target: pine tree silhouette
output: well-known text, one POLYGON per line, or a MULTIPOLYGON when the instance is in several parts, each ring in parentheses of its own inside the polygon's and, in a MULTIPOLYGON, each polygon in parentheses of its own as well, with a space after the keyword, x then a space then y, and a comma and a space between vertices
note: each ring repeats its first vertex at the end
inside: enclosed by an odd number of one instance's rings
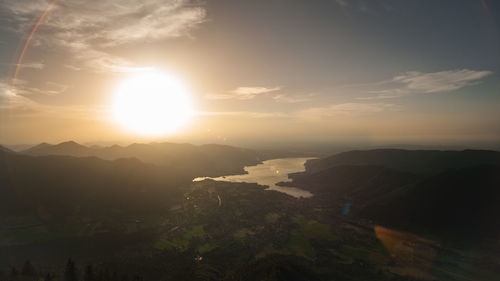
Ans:
POLYGON ((34 267, 28 259, 24 264, 22 268, 21 274, 25 276, 34 276, 36 271, 34 267))
POLYGON ((85 281, 96 281, 96 280, 93 269, 92 265, 87 265, 85 269, 84 280, 85 281))
POLYGON ((17 269, 15 268, 17 267, 11 267, 10 276, 11 280, 17 280, 18 275, 19 273, 17 269))
POLYGON ((44 279, 44 281, 53 281, 54 278, 53 277, 50 273, 47 273, 44 279))
POLYGON ((64 275, 64 281, 78 281, 76 269, 76 266, 73 260, 70 258, 67 263, 64 275))
POLYGON ((104 281, 105 277, 104 279, 104 273, 102 269, 99 269, 99 272, 96 279, 98 280, 96 281, 104 281))

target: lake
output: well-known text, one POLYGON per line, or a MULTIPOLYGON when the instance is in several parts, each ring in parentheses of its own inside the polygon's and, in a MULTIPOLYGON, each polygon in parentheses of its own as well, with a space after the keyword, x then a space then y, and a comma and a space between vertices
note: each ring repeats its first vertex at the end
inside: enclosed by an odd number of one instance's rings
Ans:
POLYGON ((237 182, 255 183, 269 187, 265 190, 273 190, 284 193, 297 198, 303 197, 304 198, 308 198, 314 196, 311 192, 297 188, 291 187, 277 186, 276 183, 283 182, 289 182, 288 174, 305 171, 304 165, 306 161, 315 158, 281 158, 279 159, 275 159, 264 161, 263 163, 253 166, 247 166, 243 169, 248 173, 246 174, 225 176, 213 178, 209 177, 204 177, 196 178, 192 181, 201 181, 206 179, 210 179, 218 181, 237 182))

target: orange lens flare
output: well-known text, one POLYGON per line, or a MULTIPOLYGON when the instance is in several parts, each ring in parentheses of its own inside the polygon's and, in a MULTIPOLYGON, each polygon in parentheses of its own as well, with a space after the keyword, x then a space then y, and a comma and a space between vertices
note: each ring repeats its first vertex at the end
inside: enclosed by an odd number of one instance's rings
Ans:
POLYGON ((438 246, 437 242, 421 238, 413 234, 393 230, 379 226, 375 226, 374 228, 376 236, 388 251, 397 266, 389 267, 389 271, 405 276, 410 276, 421 279, 433 279, 429 272, 436 257, 436 249, 438 246))
POLYGON ((33 37, 42 21, 44 20, 51 8, 55 5, 58 0, 53 0, 48 6, 43 13, 36 23, 34 27, 28 37, 20 54, 19 58, 17 62, 16 68, 13 79, 12 84, 12 88, 14 88, 24 56, 33 37))

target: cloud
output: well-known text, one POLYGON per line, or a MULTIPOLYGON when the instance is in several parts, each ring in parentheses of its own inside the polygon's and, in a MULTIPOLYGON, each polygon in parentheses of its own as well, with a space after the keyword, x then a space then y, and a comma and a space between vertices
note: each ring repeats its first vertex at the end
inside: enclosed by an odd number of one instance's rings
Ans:
POLYGON ((2 90, 5 93, 9 92, 18 96, 28 97, 34 95, 57 95, 66 92, 70 87, 66 85, 49 81, 41 85, 42 87, 33 87, 28 85, 31 84, 24 80, 17 79, 15 85, 13 86, 4 82, 1 84, 3 85, 2 90))
POLYGON ((15 87, 12 85, 9 79, 2 79, 0 82, 0 113, 8 112, 9 116, 45 116, 49 115, 54 116, 86 116, 87 119, 91 117, 90 111, 95 113, 95 109, 87 107, 77 106, 53 106, 39 103, 30 98, 30 95, 40 94, 45 95, 54 95, 59 94, 65 91, 69 88, 68 86, 52 82, 46 82, 45 85, 47 87, 42 89, 29 87, 27 81, 17 79, 15 87))
POLYGON ((62 84, 50 81, 49 81, 44 84, 48 87, 46 88, 41 90, 39 93, 47 95, 57 95, 66 92, 70 87, 67 85, 62 84))
POLYGON ((404 88, 397 88, 395 89, 368 91, 368 93, 373 94, 375 94, 371 96, 361 97, 355 98, 358 100, 367 100, 384 99, 401 98, 399 97, 409 96, 411 93, 408 89, 404 88))
POLYGON ((388 86, 388 89, 372 90, 367 92, 374 96, 356 98, 359 100, 382 99, 396 98, 416 94, 428 94, 454 91, 469 86, 476 85, 481 82, 482 79, 494 73, 486 70, 479 71, 464 69, 459 69, 455 70, 451 70, 429 73, 425 73, 414 71, 407 72, 396 76, 390 80, 377 84, 388 86))
POLYGON ((31 69, 40 70, 44 68, 45 66, 46 65, 42 62, 34 62, 30 63, 17 64, 13 63, 0 63, 0 65, 12 66, 15 67, 19 66, 19 68, 24 69, 31 69))
MULTIPOLYGON (((200 2, 193 2, 189 0, 144 0, 140 1, 126 0, 74 0, 57 2, 43 23, 43 28, 38 29, 34 42, 42 46, 57 47, 72 54, 77 61, 69 64, 77 68, 84 67, 99 71, 127 71, 134 67, 132 63, 120 56, 113 55, 111 49, 116 46, 141 42, 152 42, 169 38, 185 36, 191 37, 190 32, 206 20, 206 12, 200 2)), ((49 1, 15 0, 17 1, 0 1, 0 9, 5 11, 1 14, 10 24, 7 28, 22 33, 29 31, 33 20, 39 17, 48 6, 49 1)))
POLYGON ((0 109, 8 108, 9 109, 21 107, 32 107, 36 103, 27 98, 17 94, 17 92, 10 84, 5 81, 0 81, 0 109))
POLYGON ((350 3, 346 0, 336 0, 336 2, 339 6, 343 7, 347 7, 349 4, 350 3))
POLYGON ((75 71, 81 71, 82 69, 83 68, 79 67, 73 65, 67 64, 69 65, 64 65, 65 68, 75 71))
POLYGON ((21 68, 27 68, 40 70, 44 68, 45 67, 44 63, 40 62, 35 62, 31 63, 25 63, 18 66, 21 68))
POLYGON ((367 116, 379 113, 401 111, 403 108, 399 105, 388 103, 344 103, 340 104, 336 104, 324 107, 313 107, 291 112, 265 112, 243 111, 201 112, 197 113, 202 116, 227 116, 259 119, 272 118, 270 119, 281 118, 289 118, 298 120, 315 121, 340 117, 354 117, 367 116))
MULTIPOLYGON (((20 89, 18 84, 14 89, 11 84, 3 80, 0 83, 0 111, 8 112, 9 116, 41 116, 46 117, 48 116, 62 118, 73 118, 93 120, 102 116, 106 113, 106 109, 102 107, 90 106, 58 106, 43 104, 37 102, 24 95, 28 91, 25 89, 20 89)), ((46 84, 56 89, 56 90, 48 90, 49 94, 52 91, 56 92, 67 86, 49 82, 46 84)), ((18 79, 18 83, 22 85, 27 85, 24 81, 18 79)), ((43 94, 48 94, 44 89, 43 94)))
POLYGON ((232 91, 232 93, 239 97, 241 99, 251 99, 258 95, 264 94, 272 92, 278 91, 282 88, 280 87, 267 88, 265 87, 238 87, 238 88, 232 91))
POLYGON ((327 119, 336 117, 347 116, 351 117, 364 116, 378 113, 396 111, 401 111, 402 107, 399 105, 388 103, 344 103, 340 104, 336 104, 325 107, 318 107, 305 109, 298 112, 297 115, 300 119, 310 120, 327 119))
POLYGON ((394 77, 394 81, 406 84, 409 90, 427 93, 443 92, 456 90, 471 85, 476 84, 478 80, 479 80, 493 73, 490 71, 477 71, 465 69, 461 70, 455 70, 436 72, 432 73, 410 72, 394 77))
POLYGON ((266 87, 239 87, 225 94, 210 94, 206 95, 206 98, 215 100, 226 99, 251 100, 260 95, 269 93, 281 90, 281 87, 274 87, 270 88, 266 87))
POLYGON ((342 10, 347 12, 351 11, 360 12, 364 14, 376 15, 380 15, 380 13, 384 13, 389 12, 394 10, 394 8, 390 2, 386 0, 334 0, 337 4, 342 10))
POLYGON ((246 117, 259 119, 262 118, 284 118, 289 117, 289 115, 285 113, 275 112, 261 112, 241 111, 231 112, 227 111, 223 111, 221 112, 200 112, 199 115, 208 116, 227 116, 246 117))
POLYGON ((276 102, 285 103, 298 103, 305 102, 310 100, 312 96, 316 95, 314 94, 309 94, 305 96, 293 96, 282 94, 280 94, 273 97, 273 98, 276 102))

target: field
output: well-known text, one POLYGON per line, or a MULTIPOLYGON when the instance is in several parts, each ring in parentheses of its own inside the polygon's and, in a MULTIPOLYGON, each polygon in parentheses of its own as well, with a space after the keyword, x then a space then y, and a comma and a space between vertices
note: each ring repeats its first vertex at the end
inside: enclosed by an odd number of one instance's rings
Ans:
POLYGON ((19 264, 28 259, 42 267, 53 268, 56 262, 63 263, 61 256, 73 257, 81 264, 100 264, 118 271, 132 274, 134 270, 140 270, 145 277, 156 278, 168 271, 176 272, 183 268, 191 268, 194 274, 206 274, 205 270, 212 272, 216 268, 217 274, 244 275, 259 268, 247 268, 240 265, 250 263, 265 263, 271 258, 278 268, 286 267, 284 260, 293 257, 294 261, 304 265, 305 272, 321 279, 338 278, 345 280, 357 279, 361 276, 378 276, 376 280, 471 280, 479 276, 485 280, 498 274, 494 268, 495 258, 485 265, 479 263, 485 256, 473 256, 468 252, 445 248, 435 241, 399 231, 372 225, 368 222, 347 217, 332 215, 328 209, 313 208, 311 200, 295 199, 276 192, 264 191, 263 187, 253 184, 222 183, 208 180, 195 183, 188 187, 181 201, 169 207, 161 214, 132 214, 116 209, 114 217, 105 219, 82 217, 75 217, 65 223, 51 225, 39 217, 14 217, 4 221, 0 236, 0 257, 2 266, 6 269, 13 264, 19 264), (175 258, 175 264, 159 271, 154 268, 175 258), (152 267, 137 269, 146 262, 152 267))

